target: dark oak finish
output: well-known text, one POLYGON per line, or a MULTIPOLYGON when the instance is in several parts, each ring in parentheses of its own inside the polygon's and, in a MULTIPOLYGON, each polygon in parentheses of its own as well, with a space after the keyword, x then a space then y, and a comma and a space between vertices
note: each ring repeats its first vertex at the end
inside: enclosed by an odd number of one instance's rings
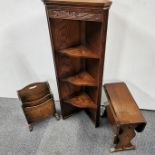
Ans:
POLYGON ((58 119, 58 114, 57 116, 56 111, 53 96, 50 90, 50 88, 48 82, 37 82, 39 83, 34 83, 29 85, 18 91, 17 91, 19 99, 21 100, 22 104, 22 108, 26 117, 27 121, 29 125, 30 131, 32 130, 32 123, 33 123, 40 120, 50 116, 56 116, 58 119))
POLYGON ((135 147, 136 146, 132 145, 131 141, 135 136, 136 135, 135 130, 139 132, 141 132, 144 130, 146 123, 146 122, 143 116, 129 90, 125 83, 122 82, 118 83, 104 84, 105 91, 108 99, 109 104, 106 109, 108 118, 110 122, 112 125, 115 135, 114 140, 115 148, 111 148, 113 152, 126 150, 135 149, 135 147))
POLYGON ((107 26, 108 18, 108 14, 111 2, 107 0, 46 0, 42 0, 45 4, 52 47, 53 49, 53 56, 55 64, 55 68, 60 100, 61 102, 61 109, 63 118, 66 118, 83 108, 94 123, 96 127, 99 126, 99 121, 100 107, 102 84, 102 78, 104 61, 106 38, 107 26))

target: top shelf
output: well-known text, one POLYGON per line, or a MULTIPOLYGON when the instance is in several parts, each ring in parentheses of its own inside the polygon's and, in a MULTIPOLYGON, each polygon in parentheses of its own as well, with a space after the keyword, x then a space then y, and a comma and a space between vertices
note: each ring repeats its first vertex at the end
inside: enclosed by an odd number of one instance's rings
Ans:
POLYGON ((89 58, 94 58, 98 59, 99 57, 99 55, 93 51, 83 46, 76 46, 78 47, 69 48, 57 51, 59 52, 66 55, 73 57, 89 58))
POLYGON ((96 0, 98 1, 94 0, 42 0, 44 3, 49 4, 63 4, 72 5, 76 5, 78 6, 81 5, 79 6, 84 5, 89 6, 104 7, 110 7, 112 2, 109 0, 96 0))

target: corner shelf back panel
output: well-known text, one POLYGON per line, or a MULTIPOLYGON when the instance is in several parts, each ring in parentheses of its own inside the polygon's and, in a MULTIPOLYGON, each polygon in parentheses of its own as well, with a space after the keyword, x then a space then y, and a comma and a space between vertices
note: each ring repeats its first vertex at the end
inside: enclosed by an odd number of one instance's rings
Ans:
POLYGON ((103 27, 102 23, 98 22, 86 22, 85 27, 85 29, 86 33, 85 31, 86 44, 87 48, 92 49, 90 50, 95 51, 99 58, 100 58, 100 57, 102 50, 102 41, 101 37, 102 35, 101 30, 102 32, 102 25, 103 27))
POLYGON ((79 58, 70 58, 70 57, 58 54, 55 54, 56 65, 58 78, 63 78, 74 75, 81 71, 81 70, 84 66, 84 65, 83 61, 79 58))
POLYGON ((60 19, 50 19, 51 29, 53 35, 52 36, 53 40, 54 48, 56 51, 59 50, 67 48, 72 46, 79 45, 81 42, 81 22, 79 21, 68 20, 60 19))
POLYGON ((66 82, 60 81, 59 82, 59 89, 60 91, 59 92, 62 100, 67 98, 67 99, 71 96, 78 93, 79 92, 83 90, 83 88, 82 87, 73 85, 66 82))

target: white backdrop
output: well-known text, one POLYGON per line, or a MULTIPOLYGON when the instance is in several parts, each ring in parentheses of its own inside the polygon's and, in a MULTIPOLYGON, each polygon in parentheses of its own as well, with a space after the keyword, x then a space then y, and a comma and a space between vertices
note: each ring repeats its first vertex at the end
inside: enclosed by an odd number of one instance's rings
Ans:
MULTIPOLYGON (((104 78, 104 82, 124 80, 128 85, 138 104, 143 109, 150 109, 155 110, 155 41, 155 20, 154 16, 155 12, 155 0, 113 0, 113 4, 110 11, 107 44, 105 67, 104 78)), ((56 85, 54 69, 52 57, 45 11, 43 3, 39 0, 7 0, 3 1, 1 0, 0 3, 0 97, 17 97, 16 92, 15 91, 32 82, 49 80, 50 84, 55 97, 58 101, 58 94, 56 85)))

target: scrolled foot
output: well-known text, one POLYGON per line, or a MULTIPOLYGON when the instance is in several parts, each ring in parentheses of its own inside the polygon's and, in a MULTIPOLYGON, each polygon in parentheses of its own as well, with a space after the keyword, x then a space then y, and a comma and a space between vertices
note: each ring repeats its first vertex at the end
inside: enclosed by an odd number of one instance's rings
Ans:
POLYGON ((111 153, 115 152, 124 151, 131 150, 135 150, 137 148, 133 145, 129 146, 117 148, 118 147, 112 147, 110 150, 111 153))

